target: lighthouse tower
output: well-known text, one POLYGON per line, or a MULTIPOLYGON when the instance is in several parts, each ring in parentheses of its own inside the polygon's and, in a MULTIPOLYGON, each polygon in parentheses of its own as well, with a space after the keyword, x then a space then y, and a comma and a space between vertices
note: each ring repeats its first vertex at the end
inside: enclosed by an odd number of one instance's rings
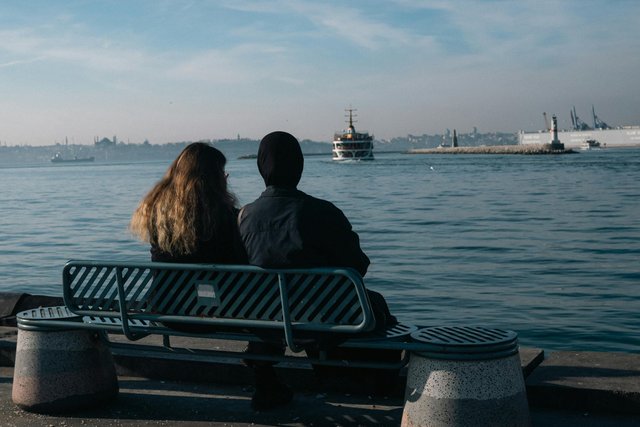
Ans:
POLYGON ((558 137, 557 122, 557 118, 554 114, 552 117, 552 124, 551 129, 552 139, 550 143, 552 151, 553 150, 563 150, 564 148, 564 144, 559 141, 558 137))

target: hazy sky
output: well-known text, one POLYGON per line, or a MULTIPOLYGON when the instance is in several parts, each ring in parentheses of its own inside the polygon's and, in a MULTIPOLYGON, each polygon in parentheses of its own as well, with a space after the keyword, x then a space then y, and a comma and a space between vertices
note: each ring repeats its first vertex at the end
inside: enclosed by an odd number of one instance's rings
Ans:
POLYGON ((269 0, 262 1, 240 0, 153 0, 109 1, 1 0, 0 5, 0 142, 9 145, 50 145, 68 138, 70 143, 92 144, 95 137, 117 137, 136 144, 148 139, 152 143, 242 137, 257 139, 275 129, 290 131, 301 139, 329 141, 335 131, 344 128, 344 108, 358 108, 357 129, 373 132, 378 139, 426 133, 441 133, 446 129, 490 131, 536 130, 544 127, 542 112, 558 114, 561 128, 570 125, 569 109, 575 105, 579 116, 590 123, 592 103, 599 117, 611 125, 640 124, 640 1, 592 0, 447 1, 433 0, 269 0))

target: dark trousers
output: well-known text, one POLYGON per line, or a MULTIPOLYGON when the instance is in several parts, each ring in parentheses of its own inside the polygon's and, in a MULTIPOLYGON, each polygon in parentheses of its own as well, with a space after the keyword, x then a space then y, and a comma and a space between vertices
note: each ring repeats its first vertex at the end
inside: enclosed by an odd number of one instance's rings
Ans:
MULTIPOLYGON (((321 333, 313 333, 308 345, 302 344, 308 357, 318 359, 321 351, 325 351, 327 359, 334 360, 380 362, 399 362, 402 356, 400 351, 390 350, 373 350, 340 348, 336 347, 345 339, 333 334, 325 336, 321 333)), ((314 364, 313 368, 317 377, 323 381, 339 381, 347 378, 361 382, 365 380, 370 383, 374 393, 385 394, 393 392, 398 379, 398 369, 390 369, 348 368, 314 364)), ((391 314, 383 296, 375 291, 367 290, 376 322, 374 330, 362 337, 369 335, 373 336, 398 323, 396 317, 391 314)), ((270 355, 284 355, 285 349, 281 334, 276 335, 269 331, 251 331, 264 340, 260 342, 249 342, 246 352, 251 354, 270 355)), ((274 365, 274 362, 245 359, 245 363, 257 371, 265 370, 274 365)))

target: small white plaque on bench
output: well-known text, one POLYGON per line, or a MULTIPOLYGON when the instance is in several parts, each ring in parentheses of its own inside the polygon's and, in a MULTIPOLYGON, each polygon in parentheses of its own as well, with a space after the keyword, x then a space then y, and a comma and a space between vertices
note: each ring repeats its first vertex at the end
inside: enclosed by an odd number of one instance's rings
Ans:
POLYGON ((197 294, 199 303, 204 304, 210 306, 216 306, 219 304, 217 294, 217 290, 215 285, 210 283, 200 283, 196 285, 197 290, 197 294))

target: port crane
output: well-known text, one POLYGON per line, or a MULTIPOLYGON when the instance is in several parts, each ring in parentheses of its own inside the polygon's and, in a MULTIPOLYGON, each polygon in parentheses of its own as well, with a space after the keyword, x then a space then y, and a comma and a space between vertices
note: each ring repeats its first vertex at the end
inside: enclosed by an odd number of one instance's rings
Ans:
POLYGON ((595 112, 594 106, 592 104, 592 112, 594 125, 594 129, 610 129, 610 126, 606 125, 608 124, 599 119, 595 112))
POLYGON ((590 130, 591 128, 584 122, 578 117, 574 105, 573 108, 570 112, 573 128, 575 130, 590 130))

